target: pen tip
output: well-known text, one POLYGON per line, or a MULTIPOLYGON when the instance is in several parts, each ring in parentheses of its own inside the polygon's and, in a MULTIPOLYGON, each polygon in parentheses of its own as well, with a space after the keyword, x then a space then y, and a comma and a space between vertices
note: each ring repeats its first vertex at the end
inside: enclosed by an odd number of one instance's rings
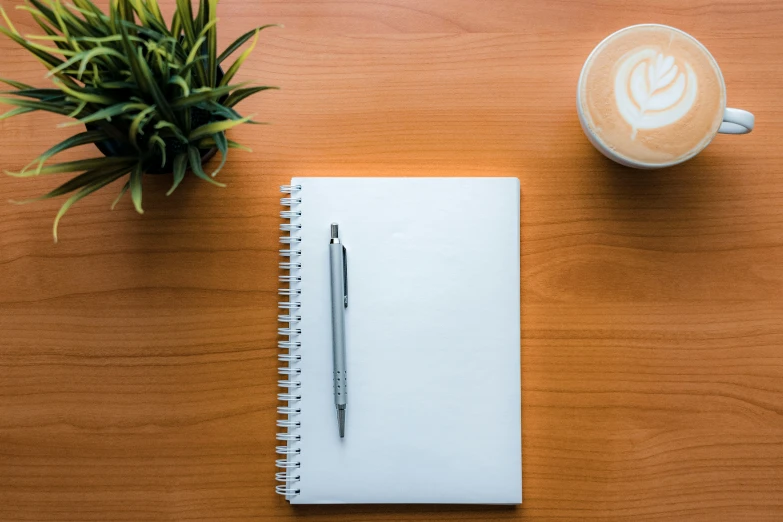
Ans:
POLYGON ((338 224, 336 223, 332 223, 331 226, 331 238, 338 238, 338 224))
POLYGON ((340 438, 344 438, 345 434, 345 408, 338 408, 337 412, 338 420, 338 425, 340 438))

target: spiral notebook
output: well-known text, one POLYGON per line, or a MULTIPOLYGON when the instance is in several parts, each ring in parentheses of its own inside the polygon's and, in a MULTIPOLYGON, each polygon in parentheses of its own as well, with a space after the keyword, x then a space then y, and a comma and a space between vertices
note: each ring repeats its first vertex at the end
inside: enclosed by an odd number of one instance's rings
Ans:
POLYGON ((522 502, 521 459, 520 343, 520 192, 517 178, 302 178, 283 187, 281 284, 280 373, 277 491, 293 504, 361 503, 453 503, 514 504, 522 502), (339 437, 333 391, 329 253, 330 223, 337 222, 347 252, 349 305, 345 315, 348 392, 345 439, 339 437))

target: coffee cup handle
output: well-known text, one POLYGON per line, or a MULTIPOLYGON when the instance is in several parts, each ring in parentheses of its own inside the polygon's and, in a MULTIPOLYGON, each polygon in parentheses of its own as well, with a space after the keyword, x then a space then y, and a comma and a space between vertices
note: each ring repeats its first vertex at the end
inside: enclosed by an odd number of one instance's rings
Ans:
POLYGON ((732 108, 726 108, 723 117, 723 122, 720 126, 718 132, 726 134, 743 134, 751 132, 754 127, 755 118, 753 114, 744 110, 732 108))

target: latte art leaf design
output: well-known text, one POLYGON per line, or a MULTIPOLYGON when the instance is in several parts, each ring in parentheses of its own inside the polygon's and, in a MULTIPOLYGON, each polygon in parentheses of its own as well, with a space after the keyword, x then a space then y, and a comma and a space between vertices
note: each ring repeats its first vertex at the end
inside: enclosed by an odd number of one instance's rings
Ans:
POLYGON ((696 76, 690 65, 686 62, 664 54, 652 48, 640 48, 623 57, 615 77, 615 98, 620 113, 632 129, 630 139, 634 140, 639 130, 657 129, 676 122, 688 113, 696 101, 698 85, 696 76))
POLYGON ((674 58, 670 56, 664 58, 663 54, 658 54, 654 64, 639 63, 633 70, 631 77, 631 92, 632 98, 643 114, 646 109, 658 110, 667 108, 671 103, 672 99, 679 99, 684 91, 685 82, 683 73, 677 76, 678 66, 674 64, 674 58), (669 90, 665 90, 676 78, 675 84, 669 90))

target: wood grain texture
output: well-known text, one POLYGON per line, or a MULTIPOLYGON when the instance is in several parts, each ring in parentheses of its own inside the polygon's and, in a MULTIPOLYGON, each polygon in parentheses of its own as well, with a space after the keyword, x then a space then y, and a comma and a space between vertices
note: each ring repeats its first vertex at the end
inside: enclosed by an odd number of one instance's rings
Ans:
MULTIPOLYGON (((274 123, 233 133, 256 152, 233 154, 221 178, 230 185, 222 190, 189 178, 169 199, 162 195, 170 181, 162 177, 145 178, 145 216, 137 216, 128 200, 110 212, 117 185, 77 204, 62 221, 59 245, 51 243, 51 224, 59 201, 20 206, 0 203, 0 519, 5 521, 278 520, 390 521, 407 520, 780 520, 783 516, 783 127, 783 5, 773 0, 667 0, 630 4, 623 1, 399 0, 257 2, 222 0, 220 47, 255 24, 282 21, 286 29, 267 30, 242 76, 283 87, 243 103, 242 110, 274 123), (295 175, 518 176, 522 183, 523 469, 525 500, 521 507, 397 506, 291 507, 274 494, 278 187, 295 175), (701 156, 685 165, 659 172, 635 172, 603 160, 582 135, 574 109, 575 84, 583 60, 600 38, 625 25, 651 21, 671 24, 694 34, 709 47, 724 70, 731 104, 756 112, 758 129, 747 137, 720 136, 701 156)), ((17 169, 65 133, 51 116, 27 116, 2 122, 2 169, 17 169)), ((0 42, 1 75, 43 84, 43 68, 6 39, 0 42)), ((28 198, 54 186, 56 179, 19 180, 1 177, 2 200, 28 198)), ((7 0, 0 0, 18 26, 32 31, 32 24, 7 0)), ((87 147, 71 157, 94 154, 87 147)))

